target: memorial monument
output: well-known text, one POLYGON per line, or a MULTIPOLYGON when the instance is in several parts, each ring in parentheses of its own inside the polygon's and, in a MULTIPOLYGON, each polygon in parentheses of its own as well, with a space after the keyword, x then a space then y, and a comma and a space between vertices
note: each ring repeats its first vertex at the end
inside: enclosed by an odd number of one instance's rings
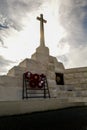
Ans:
MULTIPOLYGON (((40 17, 36 17, 38 18, 36 19, 40 21, 40 44, 38 48, 36 48, 36 51, 33 55, 32 53, 31 59, 26 59, 20 63, 19 64, 18 66, 14 66, 13 68, 8 71, 7 75, 0 76, 0 101, 12 101, 23 100, 23 74, 27 72, 31 72, 32 74, 36 74, 40 75, 43 74, 46 76, 47 82, 48 87, 50 95, 50 98, 64 99, 78 101, 81 99, 87 101, 87 67, 75 68, 69 69, 65 69, 64 64, 58 61, 57 61, 56 57, 49 55, 49 48, 45 46, 44 28, 44 23, 48 22, 44 19, 43 18, 43 14, 41 14, 40 17)), ((35 92, 36 94, 36 89, 35 92)))

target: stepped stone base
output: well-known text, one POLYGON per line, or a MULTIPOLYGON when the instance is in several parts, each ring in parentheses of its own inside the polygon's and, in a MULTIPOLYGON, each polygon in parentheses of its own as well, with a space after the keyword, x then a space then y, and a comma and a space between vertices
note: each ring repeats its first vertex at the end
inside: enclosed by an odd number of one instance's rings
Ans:
POLYGON ((22 99, 23 83, 23 74, 28 71, 32 72, 30 73, 35 73, 42 74, 42 73, 46 75, 49 89, 51 99, 52 98, 75 98, 75 99, 79 97, 87 97, 87 67, 80 68, 66 69, 64 67, 62 63, 57 61, 56 57, 50 56, 49 54, 49 50, 47 47, 43 46, 39 46, 36 50, 36 52, 32 55, 31 59, 28 59, 28 58, 21 62, 18 66, 14 66, 11 70, 9 70, 8 74, 4 76, 0 76, 0 101, 5 101, 20 100, 22 99), (64 81, 64 85, 58 85, 56 81, 56 73, 59 73, 63 75, 64 81))

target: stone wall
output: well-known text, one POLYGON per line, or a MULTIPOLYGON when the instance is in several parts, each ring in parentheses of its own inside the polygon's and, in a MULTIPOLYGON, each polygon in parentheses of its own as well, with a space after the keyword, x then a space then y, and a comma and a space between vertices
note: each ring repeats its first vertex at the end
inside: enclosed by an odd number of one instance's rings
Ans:
POLYGON ((6 76, 0 76, 0 101, 5 101, 18 100, 22 99, 22 94, 23 80, 20 79, 16 77, 6 76))
POLYGON ((87 97, 87 67, 80 68, 66 69, 64 67, 62 63, 58 62, 56 58, 52 56, 49 56, 49 62, 46 64, 40 62, 32 59, 26 59, 19 64, 18 66, 14 66, 11 70, 9 70, 8 74, 3 76, 0 76, 0 101, 20 100, 22 99, 23 79, 23 73, 27 72, 28 71, 33 72, 31 73, 45 74, 47 78, 48 84, 49 89, 51 98, 55 98, 64 99, 66 98, 69 99, 73 97, 75 98, 80 97, 87 97), (64 75, 64 85, 56 85, 55 77, 55 73, 63 73, 64 75))
POLYGON ((78 68, 66 69, 64 72, 64 85, 57 85, 56 90, 57 88, 56 93, 57 91, 57 97, 61 99, 61 98, 65 98, 77 100, 77 98, 84 98, 84 100, 87 96, 87 67, 81 67, 83 68, 78 68))
POLYGON ((64 80, 65 84, 80 84, 78 85, 83 84, 87 84, 87 67, 82 67, 84 68, 76 68, 70 69, 66 69, 64 73, 64 80))

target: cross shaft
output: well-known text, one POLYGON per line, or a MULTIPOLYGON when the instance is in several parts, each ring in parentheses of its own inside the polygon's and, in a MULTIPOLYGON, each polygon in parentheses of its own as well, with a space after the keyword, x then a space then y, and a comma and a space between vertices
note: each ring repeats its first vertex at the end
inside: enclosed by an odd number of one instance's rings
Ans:
POLYGON ((40 21, 40 44, 41 48, 42 46, 46 46, 45 45, 44 32, 44 24, 42 24, 48 22, 44 19, 43 18, 43 14, 40 14, 40 17, 36 17, 38 18, 36 19, 40 21))

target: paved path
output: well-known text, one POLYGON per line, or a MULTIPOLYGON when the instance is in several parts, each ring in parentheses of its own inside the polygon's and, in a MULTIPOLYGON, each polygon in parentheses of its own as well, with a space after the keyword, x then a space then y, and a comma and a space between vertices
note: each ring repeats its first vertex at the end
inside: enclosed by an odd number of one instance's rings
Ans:
POLYGON ((0 117, 0 130, 4 130, 2 129, 9 130, 23 130, 21 129, 26 130, 24 129, 34 130, 38 129, 39 130, 87 130, 87 107, 76 107, 74 108, 67 108, 59 110, 48 111, 44 112, 40 112, 28 114, 21 115, 11 116, 0 117))

